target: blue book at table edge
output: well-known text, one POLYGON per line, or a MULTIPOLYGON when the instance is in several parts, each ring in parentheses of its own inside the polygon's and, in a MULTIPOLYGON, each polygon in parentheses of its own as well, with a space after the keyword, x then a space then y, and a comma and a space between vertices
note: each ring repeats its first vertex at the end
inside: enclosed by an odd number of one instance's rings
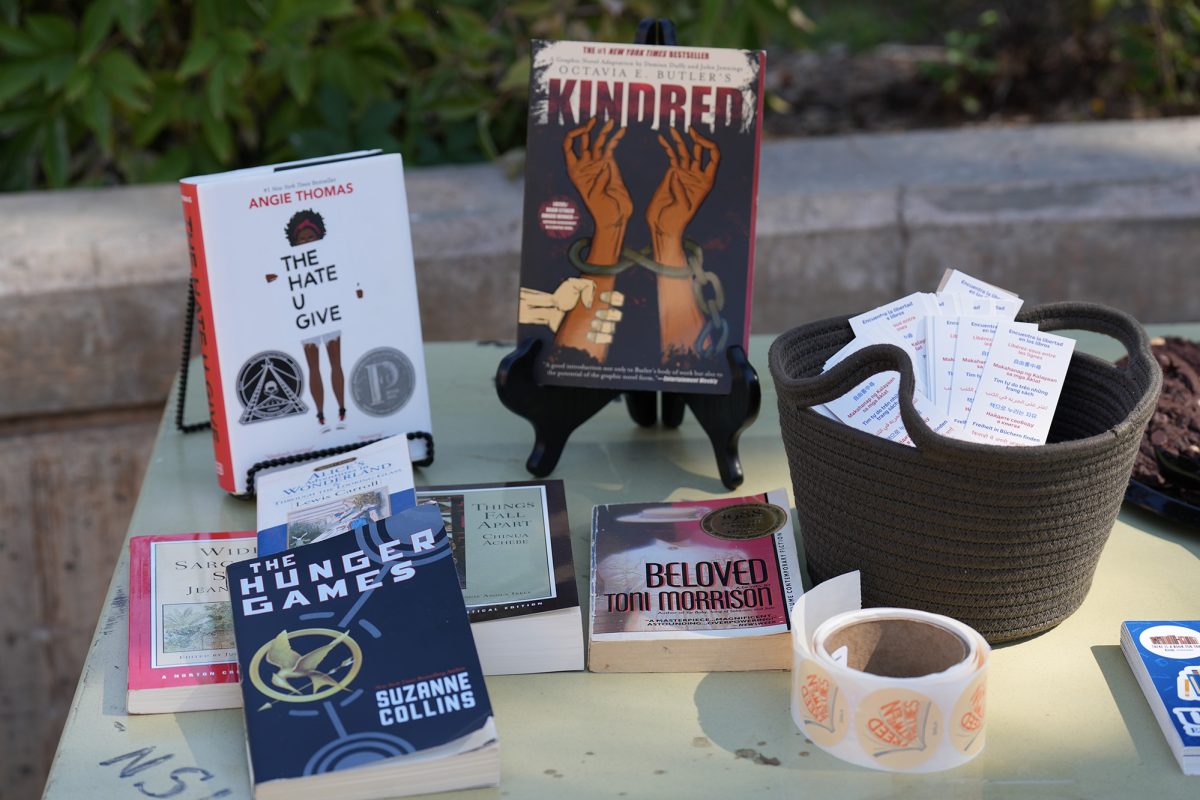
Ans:
POLYGON ((228 574, 242 684, 251 776, 256 800, 308 798, 363 800, 499 784, 499 745, 491 707, 442 518, 437 506, 422 505, 326 540, 231 565, 228 574))
POLYGON ((1185 621, 1152 620, 1123 622, 1121 630, 1121 647, 1164 735, 1184 774, 1200 776, 1200 620, 1185 621))

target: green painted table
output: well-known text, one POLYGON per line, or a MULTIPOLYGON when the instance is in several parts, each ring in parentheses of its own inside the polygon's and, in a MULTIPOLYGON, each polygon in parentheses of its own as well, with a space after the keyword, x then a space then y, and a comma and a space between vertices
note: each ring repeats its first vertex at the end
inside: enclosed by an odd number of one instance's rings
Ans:
MULTIPOLYGON (((1200 618, 1200 533, 1135 509, 1125 508, 1106 547, 1090 594, 1078 612, 1054 630, 1029 641, 996 649, 990 670, 988 749, 972 763, 951 771, 916 777, 878 773, 840 763, 807 742, 789 719, 789 673, 601 675, 586 672, 488 678, 501 737, 503 768, 501 788, 465 793, 461 797, 588 797, 1101 798, 1197 798, 1200 779, 1182 776, 1118 647, 1119 625, 1126 618, 1200 618)), ((133 717, 125 715, 127 551, 121 553, 47 784, 45 798, 57 799, 167 797, 188 800, 249 797, 241 710, 133 717)), ((575 433, 554 476, 566 481, 579 585, 587 589, 590 508, 596 503, 704 498, 724 494, 706 439, 691 417, 677 431, 637 429, 616 403, 575 433)), ((533 434, 528 424, 500 407, 491 380, 504 348, 455 342, 427 346, 437 448, 437 462, 417 477, 429 485, 521 479, 533 434)), ((133 534, 252 529, 254 504, 225 497, 214 483, 209 436, 176 434, 166 414, 128 531, 133 534)), ((763 412, 741 441, 747 493, 790 485, 778 430, 775 394, 765 365, 769 337, 754 337, 750 353, 763 381, 763 412)), ((1083 348, 1104 356, 1118 355, 1116 342, 1083 335, 1083 348)), ((1156 327, 1155 331, 1200 335, 1200 325, 1156 327)), ((201 409, 202 386, 192 381, 193 409, 201 409)))

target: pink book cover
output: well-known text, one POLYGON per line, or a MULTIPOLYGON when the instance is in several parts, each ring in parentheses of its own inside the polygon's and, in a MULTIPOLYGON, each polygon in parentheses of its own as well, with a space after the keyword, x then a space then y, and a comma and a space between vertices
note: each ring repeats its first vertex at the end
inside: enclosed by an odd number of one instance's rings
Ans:
POLYGON ((256 556, 255 531, 138 536, 130 539, 129 633, 128 640, 128 685, 129 691, 238 682, 238 672, 226 571, 228 564, 256 556))
POLYGON ((594 638, 632 639, 639 638, 764 635, 789 631, 789 612, 802 587, 786 493, 780 490, 764 494, 698 501, 605 505, 594 508, 592 560, 592 634, 594 638))

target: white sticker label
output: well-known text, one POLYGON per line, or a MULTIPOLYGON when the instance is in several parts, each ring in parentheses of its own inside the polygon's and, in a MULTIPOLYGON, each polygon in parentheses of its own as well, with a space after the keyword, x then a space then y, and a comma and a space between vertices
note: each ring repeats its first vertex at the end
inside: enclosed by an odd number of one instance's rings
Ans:
POLYGON ((1189 659, 1200 656, 1200 631, 1179 625, 1155 625, 1143 631, 1138 638, 1143 648, 1158 656, 1175 659, 1189 659))

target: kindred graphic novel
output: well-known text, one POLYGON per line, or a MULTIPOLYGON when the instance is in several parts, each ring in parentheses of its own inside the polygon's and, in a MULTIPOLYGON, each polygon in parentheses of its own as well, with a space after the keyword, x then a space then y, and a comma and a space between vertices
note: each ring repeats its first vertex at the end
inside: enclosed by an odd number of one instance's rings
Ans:
POLYGON ((541 384, 720 394, 730 389, 729 347, 745 347, 749 327, 764 55, 761 51, 537 41, 533 42, 518 336, 541 341, 535 376, 541 384))

